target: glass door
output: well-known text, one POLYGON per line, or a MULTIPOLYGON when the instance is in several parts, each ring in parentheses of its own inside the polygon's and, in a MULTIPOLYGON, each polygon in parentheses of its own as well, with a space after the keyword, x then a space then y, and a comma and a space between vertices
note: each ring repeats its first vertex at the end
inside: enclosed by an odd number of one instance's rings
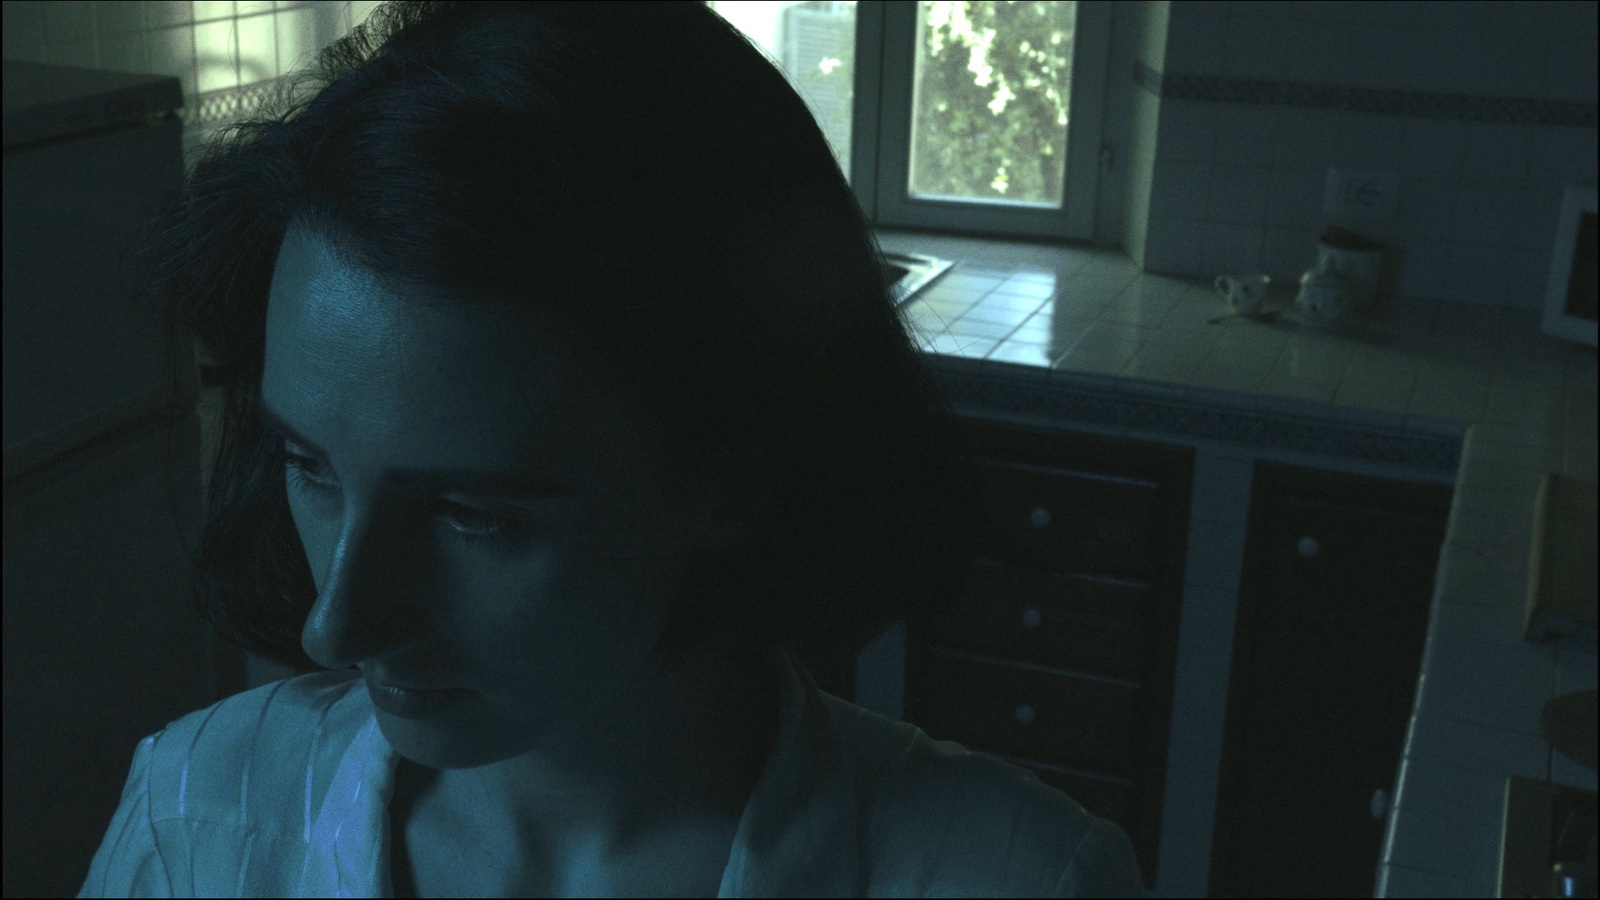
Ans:
POLYGON ((1005 2, 912 0, 799 0, 756 2, 714 0, 707 5, 750 38, 782 70, 816 117, 864 211, 874 225, 946 232, 1036 238, 1090 239, 1101 163, 1101 127, 1111 14, 1106 0, 1009 0, 1005 2))
POLYGON ((1077 2, 918 2, 917 11, 910 151, 906 189, 909 198, 966 201, 1059 209, 1062 205, 1077 2))

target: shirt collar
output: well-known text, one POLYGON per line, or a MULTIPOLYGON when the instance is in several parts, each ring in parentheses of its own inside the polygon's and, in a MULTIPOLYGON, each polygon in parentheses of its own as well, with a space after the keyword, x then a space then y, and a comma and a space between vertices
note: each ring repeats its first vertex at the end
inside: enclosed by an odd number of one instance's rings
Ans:
MULTIPOLYGON (((840 732, 809 672, 788 651, 774 651, 767 659, 780 673, 782 712, 780 730, 771 755, 742 814, 717 896, 726 897, 798 894, 817 896, 865 896, 866 884, 861 767, 844 749, 840 732)), ((356 686, 336 703, 332 715, 352 721, 356 735, 341 759, 311 827, 309 847, 300 881, 300 896, 392 896, 389 809, 399 757, 381 734, 367 691, 356 686)))

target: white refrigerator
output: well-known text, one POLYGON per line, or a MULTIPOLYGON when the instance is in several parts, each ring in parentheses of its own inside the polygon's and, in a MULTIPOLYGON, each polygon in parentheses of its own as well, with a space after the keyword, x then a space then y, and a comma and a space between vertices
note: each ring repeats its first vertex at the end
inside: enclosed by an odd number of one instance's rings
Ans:
POLYGON ((4 60, 4 278, 3 311, 4 476, 3 590, 4 706, 4 895, 69 896, 76 894, 117 804, 137 740, 239 685, 221 672, 209 628, 191 601, 189 570, 200 522, 200 423, 195 411, 196 381, 189 367, 176 398, 165 398, 163 351, 154 331, 138 323, 131 310, 126 260, 159 201, 182 177, 182 92, 176 78, 94 71, 21 62, 4 60))

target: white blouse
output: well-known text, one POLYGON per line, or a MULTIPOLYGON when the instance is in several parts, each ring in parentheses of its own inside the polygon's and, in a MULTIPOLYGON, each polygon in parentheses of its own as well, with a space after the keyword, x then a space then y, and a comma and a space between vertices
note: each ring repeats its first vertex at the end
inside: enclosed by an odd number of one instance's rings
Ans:
MULTIPOLYGON (((777 742, 740 821, 717 896, 1025 897, 1142 896, 1144 891, 1131 845, 1120 827, 1093 815, 1026 769, 965 748, 819 691, 805 668, 783 653, 783 719, 777 742)), ((341 669, 295 677, 241 693, 179 719, 138 743, 122 798, 78 896, 241 897, 392 897, 389 807, 397 756, 383 736, 359 672, 341 669)))

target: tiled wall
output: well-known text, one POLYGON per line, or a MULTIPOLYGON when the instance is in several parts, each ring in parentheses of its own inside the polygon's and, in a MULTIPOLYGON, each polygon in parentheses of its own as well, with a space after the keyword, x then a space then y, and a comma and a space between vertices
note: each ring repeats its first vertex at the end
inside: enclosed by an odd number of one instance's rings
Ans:
MULTIPOLYGON (((1125 176, 1102 188, 1099 238, 1120 244, 1149 271, 1197 277, 1259 269, 1292 280, 1312 262, 1316 236, 1327 222, 1321 203, 1328 166, 1389 169, 1400 175, 1399 209, 1393 220, 1344 223, 1392 241, 1402 252, 1397 289, 1405 295, 1496 305, 1535 306, 1542 300, 1562 185, 1596 180, 1596 4, 1592 2, 1227 2, 1147 0, 1116 8, 1116 43, 1132 46, 1113 57, 1109 134, 1127 134, 1125 176)), ((250 88, 289 70, 369 14, 373 2, 163 2, 4 0, 4 54, 9 58, 175 75, 185 87, 188 148, 237 107, 250 88)))
POLYGON ((271 2, 267 0, 153 2, 38 0, 3 0, 4 57, 34 62, 176 76, 183 85, 186 153, 204 136, 206 129, 224 120, 240 94, 304 64, 318 49, 347 32, 353 23, 363 21, 377 2, 271 2))
POLYGON ((1322 208, 1326 171, 1331 166, 1394 171, 1400 178, 1398 213, 1390 220, 1346 219, 1342 223, 1391 242, 1400 249, 1399 294, 1490 305, 1541 305, 1563 185, 1596 182, 1596 4, 1592 2, 1146 2, 1140 5, 1136 71, 1113 76, 1133 78, 1129 180, 1124 218, 1126 248, 1146 270, 1193 277, 1261 269, 1278 278, 1295 278, 1314 261, 1315 238, 1329 221, 1322 208))

